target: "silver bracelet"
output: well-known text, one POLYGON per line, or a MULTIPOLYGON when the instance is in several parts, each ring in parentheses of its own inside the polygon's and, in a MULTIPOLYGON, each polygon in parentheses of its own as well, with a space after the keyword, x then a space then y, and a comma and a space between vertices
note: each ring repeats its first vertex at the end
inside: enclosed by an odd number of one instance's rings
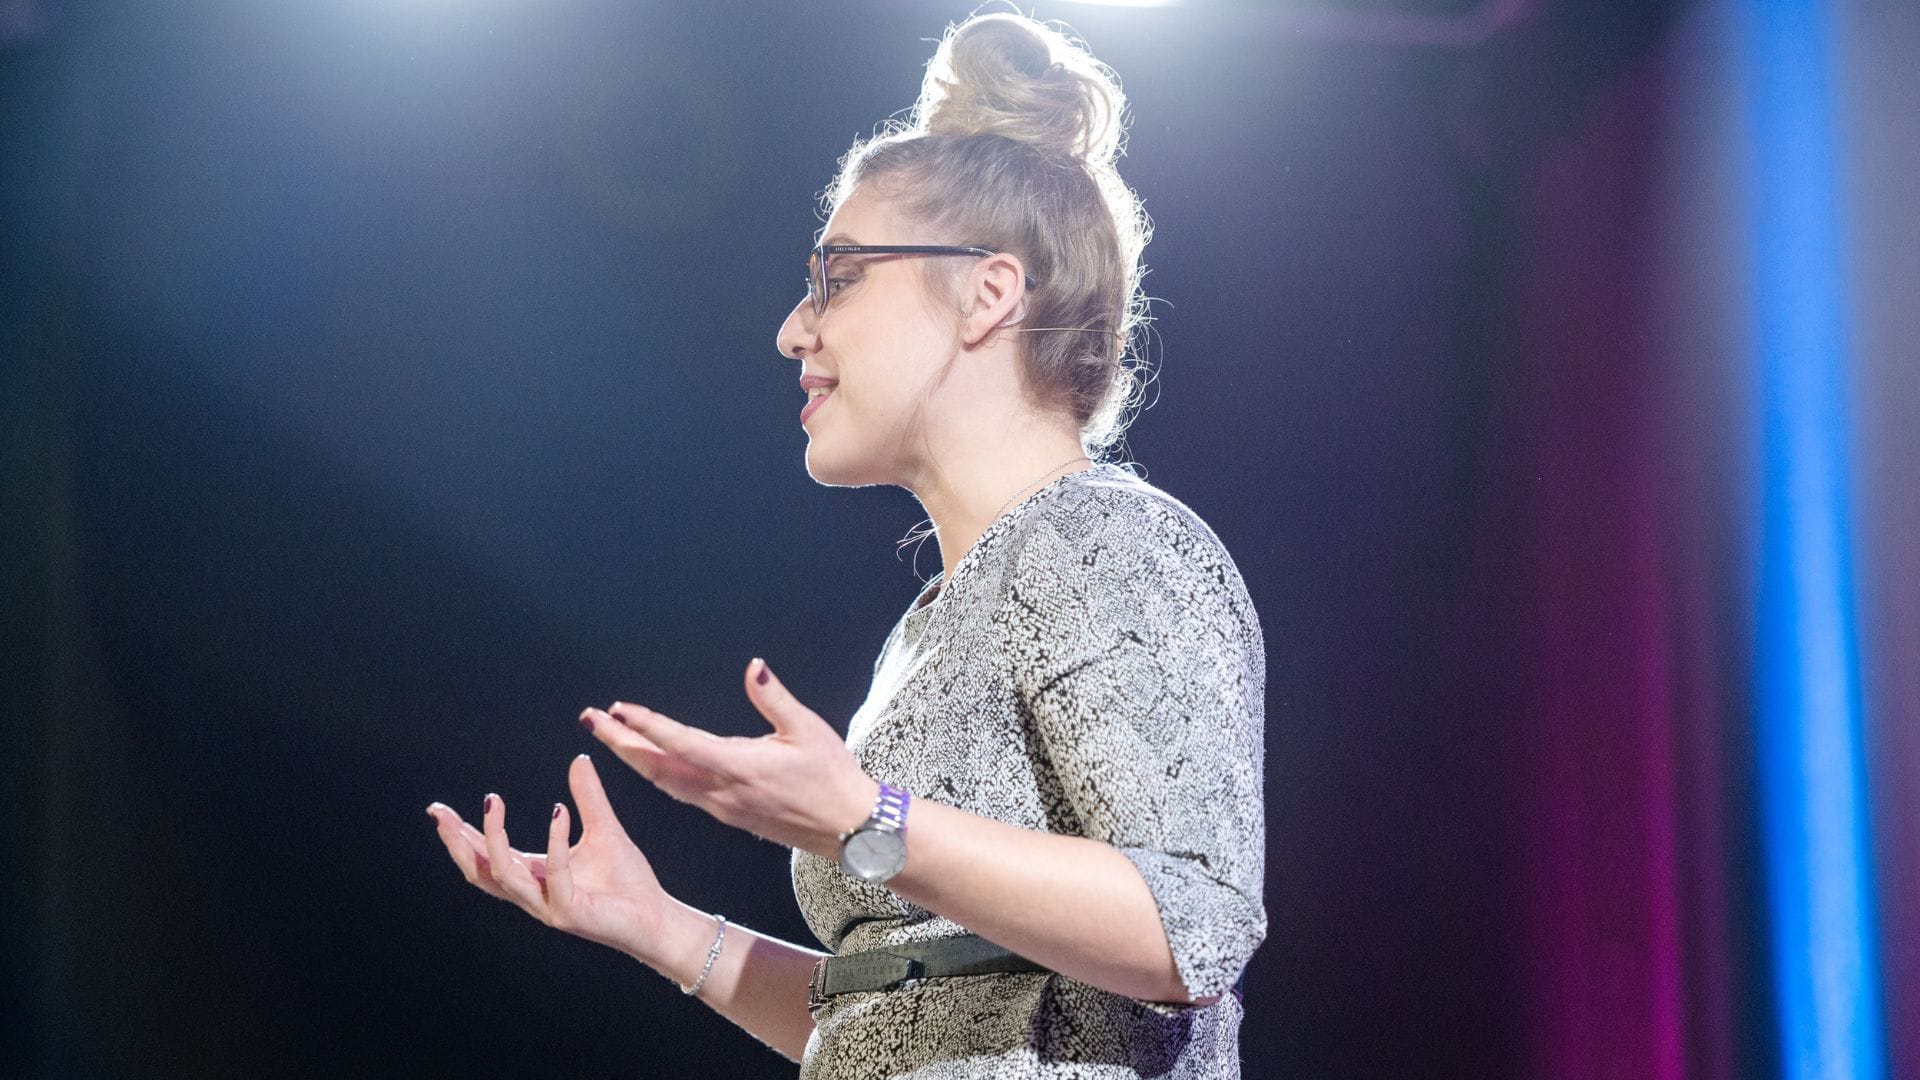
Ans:
POLYGON ((724 915, 715 914, 713 917, 717 920, 717 934, 708 951, 704 967, 696 982, 689 987, 681 987, 683 993, 690 996, 698 993, 706 981, 721 951, 726 929, 727 921, 724 915))

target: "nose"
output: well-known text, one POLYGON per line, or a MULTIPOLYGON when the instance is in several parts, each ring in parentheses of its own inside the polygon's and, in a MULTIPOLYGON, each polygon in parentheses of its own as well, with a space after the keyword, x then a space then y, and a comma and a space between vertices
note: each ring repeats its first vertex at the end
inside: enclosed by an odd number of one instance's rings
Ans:
POLYGON ((804 360, 806 356, 817 349, 819 319, 814 315, 810 298, 802 298, 788 315, 779 329, 777 337, 777 348, 782 355, 791 359, 804 360))

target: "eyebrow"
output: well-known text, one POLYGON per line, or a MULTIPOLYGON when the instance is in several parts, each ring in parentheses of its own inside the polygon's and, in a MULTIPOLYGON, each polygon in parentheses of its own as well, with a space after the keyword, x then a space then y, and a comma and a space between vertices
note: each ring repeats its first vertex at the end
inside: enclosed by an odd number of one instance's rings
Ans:
POLYGON ((860 242, 850 235, 845 233, 837 233, 824 239, 819 243, 826 245, 858 244, 860 242))

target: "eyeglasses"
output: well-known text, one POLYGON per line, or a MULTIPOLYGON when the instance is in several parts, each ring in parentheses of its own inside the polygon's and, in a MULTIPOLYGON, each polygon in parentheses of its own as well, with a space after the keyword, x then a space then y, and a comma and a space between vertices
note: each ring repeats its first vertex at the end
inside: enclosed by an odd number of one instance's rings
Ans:
MULTIPOLYGON (((807 282, 809 297, 816 316, 825 316, 831 295, 831 281, 828 265, 830 258, 836 255, 936 255, 988 257, 999 253, 988 249, 970 246, 920 245, 837 245, 821 244, 816 246, 809 257, 807 282)), ((1026 282, 1028 289, 1034 288, 1037 284, 1029 277, 1026 282)))

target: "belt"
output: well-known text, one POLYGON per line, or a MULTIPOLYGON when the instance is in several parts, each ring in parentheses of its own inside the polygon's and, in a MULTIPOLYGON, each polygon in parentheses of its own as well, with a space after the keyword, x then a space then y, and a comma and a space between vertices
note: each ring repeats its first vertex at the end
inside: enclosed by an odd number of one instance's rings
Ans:
POLYGON ((928 941, 906 943, 889 948, 821 958, 814 966, 808 988, 808 1007, 814 1011, 826 1004, 828 998, 847 993, 893 990, 910 979, 939 978, 1013 972, 1045 972, 1050 970, 973 934, 928 941))

